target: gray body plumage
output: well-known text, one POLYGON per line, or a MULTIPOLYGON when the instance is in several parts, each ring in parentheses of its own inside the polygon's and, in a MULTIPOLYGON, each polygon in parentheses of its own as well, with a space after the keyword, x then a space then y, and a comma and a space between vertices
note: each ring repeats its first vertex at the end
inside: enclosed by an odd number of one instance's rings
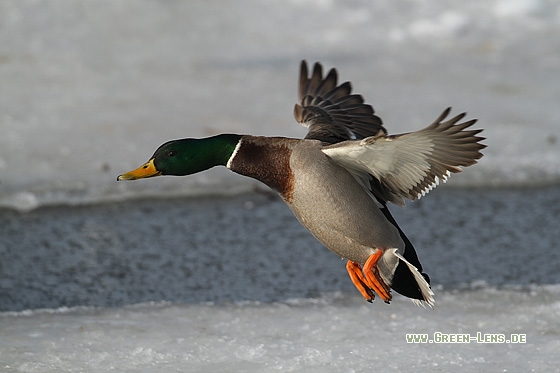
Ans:
POLYGON ((301 223, 325 246, 340 256, 363 265, 370 255, 380 248, 397 248, 403 253, 404 243, 397 230, 383 215, 373 196, 365 190, 347 170, 337 164, 321 151, 322 144, 318 141, 303 140, 294 146, 290 162, 293 170, 295 183, 292 200, 287 203, 301 223))
MULTIPOLYGON (((405 244, 397 228, 386 219, 373 195, 349 172, 334 161, 322 151, 324 144, 318 140, 260 137, 245 135, 242 139, 238 150, 228 166, 232 171, 261 181, 277 191, 303 226, 319 240, 326 247, 341 257, 363 265, 369 257, 378 250, 394 249, 403 256, 405 249, 405 244), (277 172, 278 169, 289 170, 289 180, 277 172), (284 189, 277 185, 291 184, 284 189), (275 167, 270 167, 272 162, 276 162, 275 167)), ((380 275, 390 285, 398 259, 393 255, 383 255, 378 264, 380 275)))
MULTIPOLYGON (((482 155, 479 151, 486 146, 480 143, 479 130, 468 129, 476 120, 459 123, 465 113, 445 120, 451 109, 447 109, 429 126, 417 132, 389 136, 380 119, 360 95, 352 94, 350 83, 337 84, 337 72, 332 68, 324 78, 321 65, 316 63, 309 78, 307 65, 304 60, 301 65, 299 84, 299 102, 294 109, 295 119, 309 129, 305 139, 271 138, 244 135, 239 142, 227 165, 232 171, 260 180, 278 192, 301 223, 326 247, 351 263, 365 268, 367 260, 381 253, 374 267, 386 285, 409 297, 419 304, 423 301, 430 306, 434 305, 433 293, 429 285, 429 277, 424 273, 413 246, 394 220, 386 206, 388 201, 403 206, 405 199, 415 200, 425 194, 441 181, 445 181, 450 174, 460 172, 461 168, 474 164, 482 155)), ((359 289, 363 284, 362 280, 352 279, 359 289)))

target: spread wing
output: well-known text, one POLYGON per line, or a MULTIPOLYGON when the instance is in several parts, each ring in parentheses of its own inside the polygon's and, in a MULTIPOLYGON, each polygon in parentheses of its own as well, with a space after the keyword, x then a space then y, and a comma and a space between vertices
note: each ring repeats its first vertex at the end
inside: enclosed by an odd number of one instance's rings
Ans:
POLYGON ((474 164, 483 155, 479 151, 487 146, 479 142, 485 139, 476 135, 483 130, 466 130, 475 123, 476 119, 458 123, 467 114, 463 113, 444 122, 450 111, 448 107, 433 124, 419 131, 400 135, 388 136, 381 134, 360 140, 346 141, 324 147, 322 151, 353 174, 366 185, 370 183, 369 187, 376 196, 386 201, 390 201, 399 205, 404 205, 404 197, 413 200, 419 198, 437 185, 440 180, 446 181, 450 173, 461 172, 461 168, 474 164))
POLYGON ((361 95, 351 94, 352 88, 349 81, 337 86, 338 77, 336 69, 332 68, 323 79, 322 65, 315 62, 312 73, 309 78, 307 62, 303 60, 300 66, 299 89, 298 93, 299 103, 294 106, 294 116, 297 121, 309 129, 305 139, 313 139, 332 144, 342 141, 360 139, 379 134, 387 134, 380 118, 374 114, 374 110, 371 105, 365 104, 361 95))

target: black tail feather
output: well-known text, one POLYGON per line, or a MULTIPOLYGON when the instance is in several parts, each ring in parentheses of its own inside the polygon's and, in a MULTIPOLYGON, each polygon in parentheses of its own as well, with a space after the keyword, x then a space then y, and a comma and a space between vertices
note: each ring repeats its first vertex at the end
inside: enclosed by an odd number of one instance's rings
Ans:
MULTIPOLYGON (((410 298, 424 300, 420 289, 414 277, 405 263, 400 261, 395 271, 391 288, 400 294, 410 298)), ((380 201, 383 205, 382 211, 385 216, 398 230, 401 237, 405 243, 405 250, 402 255, 408 262, 415 266, 422 275, 428 284, 430 284, 430 279, 428 275, 422 272, 422 266, 411 242, 400 228, 391 214, 385 203, 380 201)))

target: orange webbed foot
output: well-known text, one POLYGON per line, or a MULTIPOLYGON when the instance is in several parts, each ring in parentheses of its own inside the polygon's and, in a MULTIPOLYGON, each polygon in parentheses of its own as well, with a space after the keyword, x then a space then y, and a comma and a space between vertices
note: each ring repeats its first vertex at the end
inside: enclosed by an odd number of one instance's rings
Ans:
POLYGON ((360 264, 349 260, 347 263, 346 268, 352 281, 355 286, 365 299, 369 302, 373 301, 376 293, 382 298, 385 303, 390 303, 392 296, 390 292, 390 288, 382 279, 377 268, 377 262, 384 252, 380 250, 370 256, 362 269, 360 264))
POLYGON ((366 284, 367 281, 363 274, 361 266, 357 263, 349 260, 347 263, 346 268, 351 279, 353 283, 358 290, 367 301, 371 303, 374 299, 375 295, 371 288, 366 284))
POLYGON ((383 254, 383 250, 379 250, 370 256, 364 265, 363 270, 365 277, 367 281, 366 284, 372 289, 383 299, 385 303, 390 303, 390 300, 392 300, 392 296, 390 292, 390 288, 383 280, 380 276, 377 266, 377 262, 383 254))

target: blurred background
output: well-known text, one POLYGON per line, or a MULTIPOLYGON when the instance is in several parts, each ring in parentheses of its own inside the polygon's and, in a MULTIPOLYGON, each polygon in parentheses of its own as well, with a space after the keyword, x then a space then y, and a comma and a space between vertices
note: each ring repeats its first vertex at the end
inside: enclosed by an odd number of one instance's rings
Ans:
POLYGON ((510 1, 364 1, 294 0, 282 2, 266 1, 130 1, 40 2, 24 0, 0 2, 0 198, 0 205, 24 211, 50 204, 74 204, 106 201, 144 195, 191 195, 199 193, 234 193, 250 190, 252 182, 218 169, 178 181, 170 178, 151 183, 115 183, 115 176, 144 162, 161 143, 174 138, 207 136, 225 132, 302 137, 306 131, 292 119, 300 60, 321 61, 326 69, 337 67, 341 81, 351 80, 355 90, 374 106, 391 134, 412 131, 428 125, 449 105, 456 113, 467 111, 485 130, 488 147, 480 164, 450 181, 451 185, 504 186, 532 186, 560 181, 558 112, 560 67, 559 6, 555 1, 522 0, 510 1))

